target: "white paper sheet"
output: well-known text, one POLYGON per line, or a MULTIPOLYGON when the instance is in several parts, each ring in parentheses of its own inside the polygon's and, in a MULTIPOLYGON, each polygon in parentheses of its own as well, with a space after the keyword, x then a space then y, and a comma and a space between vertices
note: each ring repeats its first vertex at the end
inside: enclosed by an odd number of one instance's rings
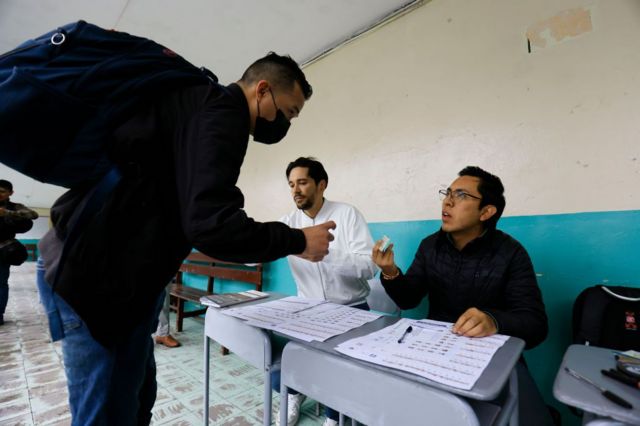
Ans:
POLYGON ((469 338, 456 335, 451 332, 452 323, 436 321, 403 319, 395 324, 373 333, 347 341, 337 346, 335 350, 355 358, 413 373, 437 382, 461 389, 471 389, 486 367, 495 353, 507 340, 508 336, 498 335, 482 338, 469 338), (405 333, 410 325, 412 329, 410 333, 405 333), (397 342, 402 338, 401 343, 397 342))
POLYGON ((223 310, 225 314, 245 320, 249 324, 260 328, 269 329, 305 341, 324 341, 331 337, 338 335, 376 319, 381 315, 346 306, 336 304, 321 300, 307 299, 294 296, 255 305, 239 307, 223 310))

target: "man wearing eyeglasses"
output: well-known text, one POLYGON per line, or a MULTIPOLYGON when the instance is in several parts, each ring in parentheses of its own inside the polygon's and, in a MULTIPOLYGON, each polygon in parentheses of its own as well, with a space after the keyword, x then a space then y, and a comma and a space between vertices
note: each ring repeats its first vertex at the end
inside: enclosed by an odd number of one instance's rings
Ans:
MULTIPOLYGON (((460 171, 457 179, 445 190, 440 191, 442 202, 442 229, 422 240, 410 268, 404 273, 395 265, 392 245, 383 252, 379 250, 382 240, 375 244, 372 253, 373 260, 382 270, 381 281, 387 293, 403 309, 415 308, 425 296, 429 295, 429 319, 452 322, 454 334, 470 337, 483 337, 498 333, 523 338, 528 350, 540 344, 547 337, 548 327, 545 308, 530 258, 522 245, 510 236, 495 228, 505 206, 504 188, 499 178, 477 167, 469 166, 460 171)), ((521 424, 549 425, 551 420, 536 387, 522 362, 518 364, 519 379, 533 394, 521 392, 520 403, 521 424)))

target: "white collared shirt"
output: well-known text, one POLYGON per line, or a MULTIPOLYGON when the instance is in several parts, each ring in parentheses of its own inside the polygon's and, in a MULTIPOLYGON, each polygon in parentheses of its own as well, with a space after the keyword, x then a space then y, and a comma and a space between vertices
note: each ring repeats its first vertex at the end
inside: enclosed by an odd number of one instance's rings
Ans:
POLYGON ((320 262, 311 262, 296 256, 288 256, 288 261, 298 289, 298 295, 307 298, 322 299, 346 305, 363 303, 370 290, 367 280, 372 279, 377 271, 377 267, 370 258, 374 243, 366 222, 362 214, 354 207, 346 203, 334 202, 324 199, 323 205, 314 219, 310 218, 301 210, 297 209, 279 220, 293 228, 302 228, 332 221, 336 222, 336 229, 332 231, 335 238, 329 245, 329 254, 320 262))

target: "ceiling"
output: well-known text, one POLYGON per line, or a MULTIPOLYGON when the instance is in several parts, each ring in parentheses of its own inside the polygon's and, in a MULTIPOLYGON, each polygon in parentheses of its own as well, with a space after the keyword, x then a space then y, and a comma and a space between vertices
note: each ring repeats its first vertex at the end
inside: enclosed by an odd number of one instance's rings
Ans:
MULTIPOLYGON (((385 20, 420 4, 422 0, 184 0, 179 2, 170 0, 105 0, 101 1, 67 0, 63 2, 50 0, 0 0, 0 53, 10 50, 27 39, 43 34, 61 25, 81 19, 108 28, 112 28, 153 39, 177 52, 194 64, 205 66, 213 71, 223 84, 237 80, 248 64, 270 51, 289 54, 300 63, 304 64, 385 20)), ((63 191, 59 188, 38 183, 0 165, 0 178, 12 179, 16 190, 13 200, 37 207, 48 207, 63 191)))

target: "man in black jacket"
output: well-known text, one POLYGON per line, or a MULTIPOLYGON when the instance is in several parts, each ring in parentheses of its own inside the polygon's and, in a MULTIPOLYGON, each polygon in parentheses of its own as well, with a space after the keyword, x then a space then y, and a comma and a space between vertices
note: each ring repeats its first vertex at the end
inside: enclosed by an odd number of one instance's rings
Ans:
MULTIPOLYGON (((467 167, 459 172, 459 177, 445 190, 439 191, 442 199, 442 229, 422 240, 410 268, 404 274, 395 264, 392 246, 382 253, 379 249, 383 241, 376 242, 372 254, 373 261, 382 269, 381 281, 388 295, 403 309, 415 308, 425 296, 429 295, 429 318, 454 323, 452 330, 456 334, 469 337, 483 337, 498 333, 523 338, 528 350, 538 345, 547 337, 548 327, 545 308, 530 258, 522 245, 510 236, 496 229, 496 225, 505 207, 504 188, 499 178, 477 167, 467 167)), ((521 424, 548 424, 550 419, 537 390, 534 395, 521 395, 521 424), (537 405, 529 410, 532 401, 537 405)), ((518 371, 521 384, 534 384, 522 364, 518 371)))
POLYGON ((282 139, 312 93, 311 87, 297 64, 289 57, 272 53, 250 65, 237 83, 224 86, 215 83, 180 89, 168 94, 161 94, 114 132, 109 148, 112 159, 122 177, 96 214, 87 220, 59 269, 63 239, 69 234, 74 217, 91 198, 91 188, 74 188, 63 195, 52 208, 53 229, 40 242, 42 261, 38 274, 38 283, 42 300, 49 314, 50 331, 54 340, 62 339, 73 424, 149 424, 156 392, 155 367, 151 334, 154 330, 164 289, 192 247, 215 258, 244 263, 271 261, 294 253, 315 262, 327 255, 334 222, 293 230, 280 222, 258 223, 243 211, 244 197, 236 185, 251 134, 256 141, 271 144, 282 139))
MULTIPOLYGON (((13 187, 12 183, 3 179, 0 182, 0 325, 4 325, 4 315, 6 306, 8 302, 8 297, 9 291, 8 282, 10 271, 12 253, 8 252, 15 249, 14 244, 18 244, 14 240, 16 233, 23 233, 29 231, 33 225, 33 220, 37 219, 38 215, 37 213, 21 204, 11 202, 10 197, 13 193, 13 187)), ((21 251, 25 248, 19 245, 17 246, 21 251)))

